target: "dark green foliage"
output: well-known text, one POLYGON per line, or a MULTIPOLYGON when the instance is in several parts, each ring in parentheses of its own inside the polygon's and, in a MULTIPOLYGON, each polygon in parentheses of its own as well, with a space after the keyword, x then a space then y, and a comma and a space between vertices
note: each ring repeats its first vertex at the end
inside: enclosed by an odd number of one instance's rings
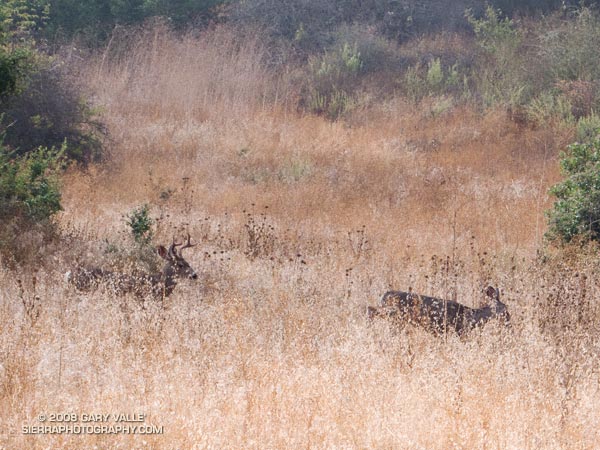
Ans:
MULTIPOLYGON (((8 264, 27 262, 39 262, 40 243, 49 243, 56 234, 51 217, 62 208, 58 176, 65 163, 65 156, 71 151, 65 141, 70 135, 60 128, 64 122, 54 131, 54 123, 61 122, 53 109, 63 109, 61 97, 63 92, 50 82, 39 84, 49 76, 42 68, 50 66, 51 60, 41 52, 38 38, 48 16, 48 0, 5 0, 0 3, 0 252, 8 264), (56 133, 52 139, 37 136, 38 127, 56 133), (53 99, 53 94, 57 94, 60 107, 55 108, 48 99, 53 99), (20 239, 25 233, 28 239, 20 239), (37 85, 39 90, 32 90, 37 85)), ((67 127, 74 128, 78 125, 71 122, 67 127)))
POLYGON ((67 39, 77 35, 84 38, 90 45, 96 45, 108 37, 116 25, 130 25, 139 24, 148 18, 159 16, 169 19, 177 27, 181 27, 198 21, 209 16, 214 7, 226 2, 226 0, 86 0, 82 1, 74 0, 50 0, 50 16, 48 26, 48 30, 51 37, 62 33, 67 39))
POLYGON ((550 191, 557 199, 552 210, 548 211, 549 230, 548 238, 568 242, 576 238, 584 240, 600 240, 600 139, 597 138, 590 143, 577 143, 569 146, 568 151, 561 154, 561 169, 565 180, 552 187, 550 191))
POLYGON ((66 140, 65 157, 86 163, 99 158, 100 153, 100 138, 102 131, 100 124, 93 119, 93 112, 81 98, 75 85, 55 59, 40 51, 37 39, 48 17, 49 11, 49 0, 9 0, 0 4, 0 119, 0 124, 3 137, 3 144, 11 149, 15 155, 24 155, 40 147, 60 147, 66 140))
POLYGON ((389 92, 399 89, 416 102, 428 96, 446 96, 450 103, 469 101, 483 107, 505 107, 516 120, 538 125, 552 121, 568 123, 597 111, 600 106, 600 74, 597 63, 600 45, 600 21, 595 10, 580 5, 575 9, 567 2, 539 1, 486 3, 468 0, 453 2, 432 0, 428 2, 379 0, 350 0, 333 2, 322 0, 245 0, 235 4, 230 17, 240 25, 255 24, 264 29, 271 38, 272 54, 284 54, 275 63, 291 62, 304 66, 299 106, 304 110, 336 119, 360 105, 364 98, 375 98, 374 92, 389 92), (443 41, 420 39, 425 33, 440 36, 440 30, 462 31, 458 45, 445 47, 443 41), (396 42, 414 39, 416 49, 425 41, 425 49, 411 51, 408 44, 398 46, 396 42), (518 14, 538 14, 538 21, 519 20, 518 14), (378 80, 379 85, 374 90, 372 80, 378 80), (554 10, 548 17, 540 15, 554 10), (470 45, 468 34, 474 37, 470 45))
POLYGON ((87 163, 98 160, 101 154, 101 140, 103 129, 100 123, 94 119, 94 112, 80 96, 75 84, 70 81, 68 75, 59 68, 45 67, 38 67, 28 74, 28 80, 19 92, 5 98, 0 110, 4 115, 3 123, 9 125, 5 132, 5 144, 15 149, 17 154, 24 154, 39 146, 58 147, 66 140, 68 144, 65 156, 78 162, 87 163))
POLYGON ((24 0, 4 0, 0 5, 0 107, 8 95, 18 92, 25 84, 27 76, 31 70, 35 53, 33 49, 35 35, 45 20, 47 13, 47 2, 43 0, 28 1, 24 0))
POLYGON ((243 24, 257 24, 268 30, 272 36, 294 42, 303 51, 323 50, 331 43, 332 34, 340 25, 365 24, 375 27, 380 34, 388 38, 401 41, 428 33, 437 33, 441 31, 466 31, 470 27, 464 13, 468 8, 477 16, 482 16, 487 5, 496 10, 499 9, 508 16, 518 13, 546 13, 562 7, 579 5, 579 1, 566 2, 561 0, 498 0, 487 2, 476 0, 431 0, 427 1, 409 0, 244 0, 236 2, 231 16, 234 21, 243 24))
POLYGON ((20 51, 8 51, 0 47, 0 101, 7 95, 11 94, 17 90, 17 84, 23 72, 23 63, 27 57, 27 53, 20 51))
POLYGON ((126 216, 126 223, 129 227, 132 235, 137 243, 143 246, 147 245, 152 241, 153 235, 153 229, 152 229, 154 222, 149 213, 149 206, 145 204, 133 210, 130 214, 126 216))
POLYGON ((144 9, 146 16, 159 16, 168 18, 178 27, 188 24, 194 23, 204 19, 210 18, 216 6, 230 2, 227 0, 146 0, 144 9))
POLYGON ((511 17, 514 13, 542 14, 562 8, 566 8, 570 6, 577 6, 581 3, 580 0, 569 1, 561 0, 494 0, 489 2, 490 5, 497 9, 499 9, 511 17))
POLYGON ((287 40, 293 42, 296 48, 304 52, 309 52, 323 49, 330 45, 336 29, 343 24, 350 25, 357 23, 368 24, 376 28, 380 34, 388 38, 401 40, 430 31, 465 29, 467 25, 463 14, 466 8, 481 9, 481 2, 474 0, 461 0, 450 2, 446 0, 434 0, 426 2, 410 0, 340 0, 336 1, 322 0, 244 0, 237 3, 232 12, 231 19, 242 24, 255 24, 267 29, 274 38, 287 40))
POLYGON ((0 42, 4 43, 9 42, 13 44, 21 44, 25 43, 30 44, 44 26, 47 20, 49 12, 49 0, 3 0, 0 6, 0 42))

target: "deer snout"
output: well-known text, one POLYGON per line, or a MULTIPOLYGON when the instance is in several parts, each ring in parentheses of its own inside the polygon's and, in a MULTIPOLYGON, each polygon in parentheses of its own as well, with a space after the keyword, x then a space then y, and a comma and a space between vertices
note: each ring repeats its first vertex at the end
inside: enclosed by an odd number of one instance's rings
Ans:
POLYGON ((190 278, 195 280, 196 278, 197 280, 198 276, 196 273, 194 273, 190 275, 190 278))

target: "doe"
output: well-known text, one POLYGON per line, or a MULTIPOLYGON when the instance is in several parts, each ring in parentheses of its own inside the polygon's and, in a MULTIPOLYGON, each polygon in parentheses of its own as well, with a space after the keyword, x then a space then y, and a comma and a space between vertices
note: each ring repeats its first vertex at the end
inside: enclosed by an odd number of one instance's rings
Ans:
POLYGON ((448 331, 454 331, 460 335, 473 329, 482 326, 491 319, 497 319, 506 325, 510 325, 510 315, 505 304, 500 299, 499 289, 489 286, 482 291, 493 302, 488 306, 477 308, 472 308, 455 301, 448 300, 402 291, 389 291, 384 294, 378 307, 367 307, 367 313, 369 320, 378 317, 389 317, 404 322, 418 325, 436 334, 442 334, 448 331))

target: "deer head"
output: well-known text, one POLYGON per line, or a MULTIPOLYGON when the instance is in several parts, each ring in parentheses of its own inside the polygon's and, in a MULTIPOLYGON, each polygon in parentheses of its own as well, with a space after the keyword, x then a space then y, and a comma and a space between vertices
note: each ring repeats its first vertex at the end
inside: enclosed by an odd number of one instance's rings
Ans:
POLYGON ((182 278, 197 279, 198 276, 194 270, 184 258, 182 252, 184 249, 193 247, 196 245, 191 243, 191 239, 188 233, 186 244, 182 246, 182 243, 177 243, 174 239, 168 250, 163 245, 157 246, 157 252, 166 262, 162 272, 165 285, 165 293, 168 295, 176 285, 178 278, 182 278), (177 249, 180 245, 181 249, 177 249))
POLYGON ((499 289, 492 286, 489 286, 483 290, 484 294, 494 302, 491 307, 492 313, 489 318, 497 318, 503 321, 508 325, 510 324, 510 315, 508 311, 507 307, 500 299, 500 294, 499 289))
POLYGON ((162 272, 151 274, 144 274, 133 276, 96 267, 78 267, 72 271, 68 271, 65 275, 65 280, 75 285, 78 290, 85 291, 96 287, 102 282, 109 286, 118 295, 132 293, 140 297, 144 297, 149 294, 163 298, 171 294, 180 278, 196 279, 199 277, 182 255, 182 250, 195 246, 191 242, 189 233, 185 245, 174 240, 168 249, 161 245, 156 248, 158 255, 166 261, 162 272))

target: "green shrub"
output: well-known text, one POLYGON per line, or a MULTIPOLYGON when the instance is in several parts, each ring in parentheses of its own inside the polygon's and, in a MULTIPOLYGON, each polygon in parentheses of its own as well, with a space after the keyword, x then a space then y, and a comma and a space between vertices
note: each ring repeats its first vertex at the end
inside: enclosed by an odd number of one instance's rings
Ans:
POLYGON ((134 238, 135 242, 143 246, 149 245, 153 238, 153 226, 154 222, 149 213, 149 206, 145 204, 135 209, 126 216, 126 224, 129 226, 130 232, 134 238))
POLYGON ((523 104, 528 97, 530 88, 526 81, 525 62, 521 51, 522 37, 514 22, 507 18, 501 18, 501 12, 488 5, 484 17, 478 19, 468 10, 466 14, 467 18, 473 29, 480 52, 472 76, 476 88, 487 107, 500 103, 511 107, 523 104))
POLYGON ((444 79, 444 74, 442 68, 440 59, 435 59, 429 63, 428 67, 426 80, 428 85, 433 89, 439 89, 442 87, 444 79))
POLYGON ((590 8, 585 7, 575 10, 573 17, 568 20, 542 22, 538 31, 538 39, 536 64, 544 67, 552 81, 566 80, 571 81, 588 81, 600 79, 600 66, 597 62, 600 46, 600 18, 590 8))
POLYGON ((0 4, 0 106, 7 96, 19 92, 24 86, 34 61, 35 52, 33 48, 33 34, 39 24, 44 22, 47 11, 47 6, 45 0, 29 2, 22 0, 4 0, 0 4))
POLYGON ((166 18, 177 27, 182 27, 199 22, 212 16, 214 8, 224 3, 224 0, 87 0, 83 1, 75 0, 50 0, 51 6, 48 19, 47 34, 53 37, 61 35, 68 39, 75 37, 82 38, 89 46, 96 46, 107 38, 117 25, 134 25, 142 23, 149 18, 158 16, 166 18))
POLYGON ((577 143, 570 146, 567 151, 561 154, 561 170, 565 180, 552 187, 550 191, 557 199, 552 210, 548 211, 549 231, 547 235, 550 239, 568 242, 576 238, 584 240, 600 240, 600 139, 596 139, 592 142, 586 143, 577 143))
POLYGON ((31 149, 41 146, 50 147, 59 147, 66 140, 68 144, 65 155, 68 158, 85 164, 100 159, 102 154, 101 140, 104 133, 103 126, 95 117, 95 112, 81 97, 74 83, 70 81, 68 75, 60 70, 38 67, 30 73, 26 84, 19 93, 9 96, 0 107, 0 111, 4 114, 4 124, 11 124, 6 128, 4 143, 23 155, 31 149))
POLYGON ((566 124, 570 124, 574 123, 574 117, 572 113, 572 105, 566 97, 551 90, 543 92, 531 100, 525 109, 527 113, 527 119, 531 122, 540 125, 547 123, 553 120, 557 120, 566 124))
POLYGON ((531 29, 532 39, 528 46, 528 80, 536 95, 545 92, 551 92, 556 96, 561 96, 570 103, 572 115, 577 119, 588 115, 600 107, 600 68, 597 63, 600 53, 600 19, 595 11, 585 7, 580 7, 567 16, 556 14, 538 22, 531 29))
POLYGON ((350 110, 355 103, 355 92, 363 66, 361 55, 356 46, 344 43, 320 56, 310 58, 308 65, 308 74, 302 102, 311 113, 324 115, 334 121, 350 110))
POLYGON ((52 215, 61 209, 58 175, 64 163, 65 146, 58 150, 41 147, 23 156, 16 156, 8 150, 6 146, 0 144, 0 202, 2 206, 0 213, 0 225, 10 221, 16 221, 28 223, 47 223, 52 215))
POLYGON ((49 0, 7 0, 0 5, 0 115, 4 145, 12 149, 16 155, 23 155, 40 147, 61 147, 65 141, 69 144, 64 147, 65 157, 86 163, 99 158, 101 146, 102 126, 94 118, 94 112, 80 96, 73 77, 69 77, 57 59, 41 52, 37 39, 49 15, 49 0))
POLYGON ((400 70, 402 66, 398 53, 398 46, 393 42, 379 35, 370 27, 363 24, 354 24, 350 25, 342 25, 333 33, 332 42, 329 48, 338 48, 346 46, 353 52, 360 55, 360 74, 367 74, 384 70, 400 70))
POLYGON ((484 51, 498 59, 504 59, 511 56, 519 46, 520 42, 520 34, 515 28, 513 21, 507 18, 501 19, 501 11, 496 9, 488 4, 485 13, 485 18, 477 19, 469 9, 466 13, 467 19, 473 28, 478 43, 484 51))
POLYGON ((23 79, 29 65, 30 53, 27 49, 8 49, 0 46, 0 102, 9 95, 19 91, 22 86, 23 79))
POLYGON ((419 63, 408 68, 405 73, 402 81, 405 93, 412 101, 419 101, 425 97, 433 95, 452 94, 457 97, 461 97, 468 88, 465 75, 461 76, 457 63, 444 69, 439 58, 435 58, 428 63, 427 68, 425 68, 419 63))
POLYGON ((53 215, 61 209, 61 196, 59 188, 59 176, 64 164, 65 146, 59 150, 40 148, 23 156, 17 156, 0 142, 0 255, 6 259, 2 261, 12 266, 16 263, 27 263, 40 264, 41 243, 48 244, 55 235, 55 227, 52 219, 53 215), (21 238, 24 234, 28 238, 21 238))
POLYGON ((600 138, 600 117, 593 112, 588 116, 580 118, 577 123, 576 132, 576 137, 578 142, 588 143, 600 138))

